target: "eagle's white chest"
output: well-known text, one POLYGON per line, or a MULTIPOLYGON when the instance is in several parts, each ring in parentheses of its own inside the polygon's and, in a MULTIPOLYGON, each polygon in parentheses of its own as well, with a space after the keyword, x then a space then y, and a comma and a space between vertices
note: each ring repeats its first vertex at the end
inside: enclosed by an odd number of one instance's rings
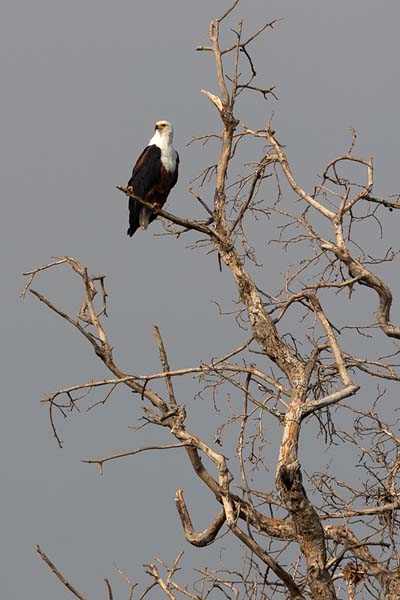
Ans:
POLYGON ((175 171, 176 167, 176 163, 177 153, 171 145, 166 148, 161 148, 161 161, 166 171, 171 172, 175 171))
POLYGON ((175 150, 172 145, 172 134, 170 131, 168 135, 164 134, 160 134, 158 130, 149 141, 149 145, 153 144, 159 147, 161 151, 161 160, 162 164, 166 170, 171 173, 175 171, 176 167, 177 159, 177 154, 175 150))

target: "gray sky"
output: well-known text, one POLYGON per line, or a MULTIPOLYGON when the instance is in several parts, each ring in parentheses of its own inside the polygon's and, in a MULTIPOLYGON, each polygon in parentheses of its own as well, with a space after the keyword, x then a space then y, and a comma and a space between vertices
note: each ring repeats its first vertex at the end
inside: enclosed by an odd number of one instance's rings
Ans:
MULTIPOLYGON (((190 236, 178 240, 152 235, 163 231, 158 223, 128 240, 126 199, 114 188, 128 181, 132 165, 152 134, 155 120, 166 117, 175 124, 175 146, 181 154, 181 176, 168 205, 174 213, 187 216, 200 213, 187 192, 188 181, 215 158, 216 145, 186 147, 192 136, 208 133, 218 125, 216 112, 199 89, 216 90, 212 55, 194 52, 195 45, 207 43, 208 23, 229 5, 224 1, 170 1, 40 0, 3 0, 0 28, 2 95, 0 157, 4 215, 1 221, 2 293, 3 412, 0 429, 2 499, 0 557, 1 596, 8 600, 70 598, 33 551, 39 542, 75 585, 90 597, 104 597, 103 577, 112 575, 114 561, 134 579, 142 577, 141 565, 157 554, 170 561, 184 547, 190 564, 195 552, 184 543, 173 502, 176 487, 187 488, 193 479, 182 454, 175 450, 163 457, 147 454, 109 466, 103 478, 79 460, 136 447, 149 438, 126 429, 140 416, 135 398, 124 392, 102 409, 74 416, 59 425, 65 445, 60 451, 52 439, 46 412, 39 402, 47 392, 106 374, 84 341, 30 297, 24 303, 17 296, 23 284, 21 273, 55 256, 72 255, 84 262, 92 273, 106 273, 110 299, 108 330, 122 367, 133 372, 158 370, 157 354, 152 335, 152 323, 158 322, 175 367, 188 366, 230 349, 243 335, 229 320, 220 318, 213 300, 229 304, 233 289, 228 272, 218 273, 215 256, 188 249, 190 236)), ((247 126, 260 129, 273 110, 278 139, 284 142, 298 178, 306 186, 313 184, 324 163, 349 146, 349 127, 358 129, 358 153, 375 156, 376 188, 381 195, 398 192, 399 122, 398 29, 400 6, 397 0, 275 1, 243 0, 230 25, 243 15, 247 32, 266 20, 284 19, 256 43, 254 52, 260 84, 275 85, 279 100, 265 103, 252 95, 238 105, 238 115, 247 126)), ((44 277, 36 287, 57 296, 65 307, 74 295, 74 278, 44 277)), ((198 500, 199 527, 204 527, 213 503, 199 486, 192 495, 198 500)), ((204 427, 207 417, 197 404, 195 415, 204 427)), ((190 403, 189 388, 181 383, 181 399, 190 403)), ((147 432, 157 441, 160 432, 147 432)))

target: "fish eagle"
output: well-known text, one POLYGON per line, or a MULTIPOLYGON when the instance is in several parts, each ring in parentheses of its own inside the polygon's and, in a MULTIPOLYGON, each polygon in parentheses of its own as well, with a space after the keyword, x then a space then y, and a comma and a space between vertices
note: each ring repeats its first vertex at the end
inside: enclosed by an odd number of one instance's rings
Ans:
MULTIPOLYGON (((171 190, 176 183, 178 178, 179 156, 172 145, 173 137, 173 126, 169 121, 161 120, 156 123, 155 132, 148 145, 139 157, 134 167, 128 185, 135 195, 152 204, 157 208, 162 208, 171 190)), ((148 225, 158 216, 130 196, 129 201, 129 227, 126 233, 132 237, 138 228, 147 229, 148 225)))

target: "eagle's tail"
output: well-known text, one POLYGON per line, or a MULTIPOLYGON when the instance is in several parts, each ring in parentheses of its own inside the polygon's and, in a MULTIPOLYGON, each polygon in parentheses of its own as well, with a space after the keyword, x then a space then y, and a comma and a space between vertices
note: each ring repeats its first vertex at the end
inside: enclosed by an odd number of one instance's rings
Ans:
POLYGON ((129 227, 127 231, 128 236, 132 237, 139 227, 145 231, 152 220, 153 212, 149 209, 145 207, 139 206, 137 202, 135 207, 133 207, 130 213, 130 220, 129 227))
POLYGON ((152 211, 146 207, 142 206, 139 215, 139 223, 141 228, 145 230, 147 229, 149 224, 151 215, 152 215, 152 211))

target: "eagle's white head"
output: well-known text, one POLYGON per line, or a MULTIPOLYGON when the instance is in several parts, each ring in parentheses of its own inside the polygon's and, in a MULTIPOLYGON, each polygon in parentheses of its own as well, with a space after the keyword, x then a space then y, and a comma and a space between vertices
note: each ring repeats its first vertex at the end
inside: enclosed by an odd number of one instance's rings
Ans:
POLYGON ((155 132, 153 136, 149 141, 149 145, 157 145, 161 150, 161 160, 166 170, 170 172, 175 170, 176 166, 177 153, 172 146, 173 136, 173 125, 168 121, 164 120, 156 121, 155 128, 155 132))
POLYGON ((173 139, 173 128, 172 124, 168 121, 164 120, 156 121, 155 128, 155 132, 149 143, 149 144, 154 144, 160 147, 171 146, 173 139))

